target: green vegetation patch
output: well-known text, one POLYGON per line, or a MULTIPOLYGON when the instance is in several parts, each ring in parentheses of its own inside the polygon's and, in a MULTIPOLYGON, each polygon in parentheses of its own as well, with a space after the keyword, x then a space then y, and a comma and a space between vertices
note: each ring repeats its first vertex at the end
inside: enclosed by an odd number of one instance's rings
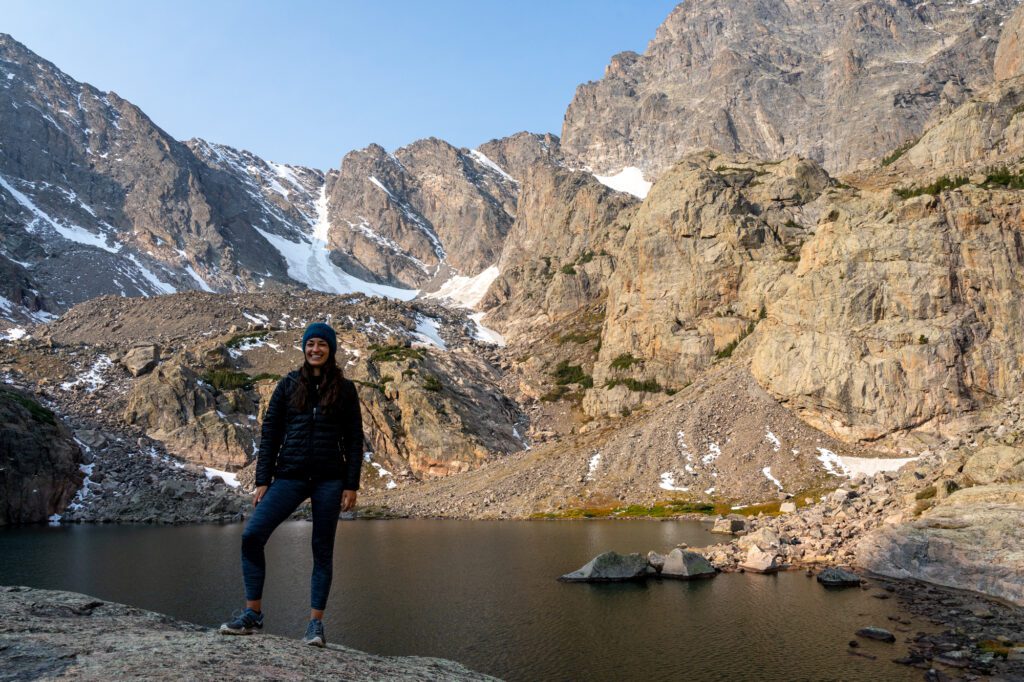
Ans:
POLYGON ((442 383, 435 375, 428 373, 421 374, 424 389, 435 392, 440 392, 442 388, 442 383))
POLYGON ((570 342, 579 344, 583 344, 599 338, 600 334, 599 328, 594 330, 579 332, 570 332, 560 335, 557 339, 559 344, 564 344, 570 342))
POLYGON ((241 388, 248 389, 252 388, 253 384, 256 379, 246 373, 229 370, 209 370, 201 376, 202 380, 212 386, 219 391, 227 391, 241 388))
POLYGON ((958 176, 951 178, 947 176, 943 176, 929 184, 921 187, 911 188, 898 188, 893 191, 902 199, 906 199, 918 196, 927 195, 935 196, 944 191, 952 190, 969 183, 968 177, 958 176))
POLYGON ((1015 173, 1004 167, 993 170, 987 176, 983 186, 987 189, 996 188, 996 187, 1010 189, 1024 189, 1024 170, 1015 173))
POLYGON ((624 353, 619 355, 611 361, 610 368, 614 370, 628 370, 634 365, 642 362, 640 359, 635 357, 629 353, 624 353))
MULTIPOLYGON (((728 344, 720 350, 716 352, 716 359, 722 359, 729 358, 741 341, 751 334, 754 330, 756 325, 755 321, 750 321, 747 326, 736 339, 728 344)), ((762 305, 762 311, 758 319, 764 319, 767 313, 762 305)))
POLYGON ((639 392, 657 393, 666 390, 654 379, 639 380, 630 378, 624 379, 610 379, 605 382, 604 387, 608 389, 621 385, 626 386, 630 391, 639 392))
POLYGON ((371 347, 370 361, 379 363, 412 360, 422 360, 426 353, 421 349, 411 348, 400 345, 387 345, 373 344, 371 347))
POLYGON ((572 264, 566 264, 561 267, 560 271, 564 274, 569 275, 576 275, 577 272, 572 264))
POLYGON ((882 159, 881 166, 884 167, 890 165, 899 159, 908 151, 917 144, 920 138, 917 138, 906 142, 902 145, 898 147, 882 159))
POLYGON ((253 331, 234 335, 225 345, 229 348, 238 348, 244 344, 253 341, 257 341, 265 338, 269 335, 269 331, 253 331))
POLYGON ((35 421, 52 425, 56 425, 56 420, 53 412, 32 399, 20 393, 16 392, 0 387, 0 399, 8 403, 13 403, 26 410, 35 421))
POLYGON ((585 388, 590 388, 594 385, 592 376, 585 373, 580 365, 570 365, 567 360, 562 360, 551 373, 555 380, 556 385, 563 386, 570 384, 576 383, 581 385, 585 388))

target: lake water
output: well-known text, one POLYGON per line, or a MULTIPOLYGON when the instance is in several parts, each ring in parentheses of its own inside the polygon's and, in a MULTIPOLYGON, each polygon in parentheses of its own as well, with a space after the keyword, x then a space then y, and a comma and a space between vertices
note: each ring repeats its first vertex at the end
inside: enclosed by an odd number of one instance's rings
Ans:
MULTIPOLYGON (((848 654, 847 643, 859 627, 877 625, 895 631, 901 643, 911 634, 886 617, 899 614, 895 601, 872 598, 878 590, 827 591, 801 572, 774 575, 726 574, 700 582, 656 581, 622 585, 562 584, 555 579, 603 551, 666 551, 682 541, 697 547, 721 541, 696 522, 589 521, 585 522, 519 522, 396 520, 339 523, 333 589, 325 618, 328 640, 376 654, 437 656, 458 661, 473 669, 510 680, 833 680, 919 680, 922 672, 891 663, 906 647, 861 640, 859 651, 879 657, 874 661, 848 654)), ((241 525, 223 526, 79 526, 0 530, 0 583, 76 591, 214 626, 243 604, 239 555, 241 525)), ((308 617, 309 523, 289 522, 278 529, 268 546, 268 580, 264 596, 267 632, 300 638, 308 617)))

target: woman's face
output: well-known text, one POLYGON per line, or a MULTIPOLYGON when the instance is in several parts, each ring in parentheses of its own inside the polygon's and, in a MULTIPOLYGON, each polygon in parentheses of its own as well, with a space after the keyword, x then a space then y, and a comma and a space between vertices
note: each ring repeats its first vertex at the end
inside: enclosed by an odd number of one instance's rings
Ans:
POLYGON ((304 348, 305 358, 309 365, 315 368, 322 368, 327 362, 330 352, 330 348, 327 342, 319 338, 315 337, 309 339, 304 348))

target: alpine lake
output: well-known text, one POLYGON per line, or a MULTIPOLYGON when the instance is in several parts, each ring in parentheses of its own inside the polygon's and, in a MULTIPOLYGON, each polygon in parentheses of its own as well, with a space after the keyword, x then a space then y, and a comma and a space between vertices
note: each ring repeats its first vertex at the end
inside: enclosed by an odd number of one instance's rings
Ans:
MULTIPOLYGON (((501 521, 359 520, 338 524, 333 589, 324 620, 329 641, 376 654, 443 657, 506 680, 919 680, 922 671, 891 662, 906 653, 906 640, 927 625, 900 625, 889 618, 909 619, 893 599, 876 599, 879 588, 827 590, 800 570, 772 575, 728 574, 692 582, 653 579, 628 584, 566 584, 556 580, 602 552, 666 552, 681 542, 696 547, 723 541, 699 521, 501 521), (897 644, 861 640, 855 656, 847 646, 857 629, 870 625, 885 627, 897 634, 897 644)), ((244 603, 239 558, 241 524, 218 526, 72 526, 11 528, 0 531, 0 584, 75 591, 215 627, 244 603)), ((264 599, 267 632, 300 638, 307 622, 311 561, 309 523, 296 521, 281 525, 267 546, 268 576, 264 599)))

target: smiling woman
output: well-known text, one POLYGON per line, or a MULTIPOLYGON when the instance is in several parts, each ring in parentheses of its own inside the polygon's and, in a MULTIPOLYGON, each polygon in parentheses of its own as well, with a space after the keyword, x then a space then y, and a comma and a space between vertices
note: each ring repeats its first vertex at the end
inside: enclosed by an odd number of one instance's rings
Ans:
POLYGON ((266 572, 264 548, 272 533, 307 499, 311 501, 313 564, 311 583, 310 619, 303 642, 322 647, 327 643, 322 620, 333 576, 333 548, 339 512, 351 510, 355 506, 362 460, 363 435, 358 395, 353 383, 345 378, 336 361, 337 341, 335 331, 327 324, 318 322, 310 325, 303 336, 304 361, 302 367, 280 381, 274 392, 264 418, 255 479, 254 512, 248 521, 242 536, 242 565, 246 596, 245 610, 219 628, 222 634, 245 635, 263 627, 262 598, 266 572))

